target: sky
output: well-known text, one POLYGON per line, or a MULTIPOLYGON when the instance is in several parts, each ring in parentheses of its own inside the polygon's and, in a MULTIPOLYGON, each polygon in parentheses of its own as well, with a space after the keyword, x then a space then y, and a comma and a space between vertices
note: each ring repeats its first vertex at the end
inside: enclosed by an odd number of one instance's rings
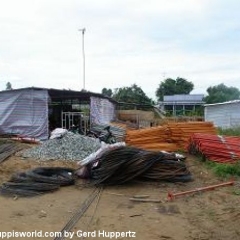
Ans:
POLYGON ((5 90, 7 81, 11 83, 13 88, 36 87, 79 90, 83 89, 83 56, 82 45, 83 35, 79 29, 85 28, 84 40, 85 60, 85 89, 94 92, 100 92, 104 88, 114 88, 127 87, 137 83, 150 98, 156 99, 155 93, 160 84, 164 79, 181 77, 193 82, 194 86, 193 94, 205 94, 208 87, 223 83, 227 86, 240 87, 240 0, 110 0, 0 0, 0 90, 5 90))

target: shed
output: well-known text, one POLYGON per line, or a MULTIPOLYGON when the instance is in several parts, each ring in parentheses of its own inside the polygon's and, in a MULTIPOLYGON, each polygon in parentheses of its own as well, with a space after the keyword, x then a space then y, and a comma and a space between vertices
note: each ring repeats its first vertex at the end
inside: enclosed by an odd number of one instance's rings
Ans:
POLYGON ((68 128, 70 127, 70 123, 74 123, 76 115, 77 116, 85 117, 83 121, 98 124, 106 124, 115 119, 116 102, 110 98, 101 94, 84 91, 61 90, 57 89, 49 89, 32 87, 30 88, 26 88, 3 91, 0 92, 0 134, 18 134, 43 140, 47 139, 49 135, 49 131, 56 127, 63 127, 63 125, 68 128), (66 112, 66 116, 62 114, 66 112), (76 113, 82 113, 80 115, 76 113))
POLYGON ((240 126, 240 100, 232 100, 234 101, 221 102, 223 103, 205 104, 204 107, 204 113, 205 121, 209 121, 213 122, 215 126, 224 128, 228 128, 238 126, 240 126))

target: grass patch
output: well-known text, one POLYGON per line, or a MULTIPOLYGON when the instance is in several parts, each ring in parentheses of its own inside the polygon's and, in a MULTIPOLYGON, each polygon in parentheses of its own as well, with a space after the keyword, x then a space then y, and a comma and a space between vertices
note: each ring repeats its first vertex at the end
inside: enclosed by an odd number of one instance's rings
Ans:
POLYGON ((217 130, 219 135, 234 136, 240 136, 240 126, 236 127, 230 128, 225 129, 223 128, 218 128, 217 130))
POLYGON ((234 164, 221 164, 209 161, 206 161, 206 166, 214 172, 217 176, 225 178, 228 177, 240 177, 240 162, 238 162, 234 164))

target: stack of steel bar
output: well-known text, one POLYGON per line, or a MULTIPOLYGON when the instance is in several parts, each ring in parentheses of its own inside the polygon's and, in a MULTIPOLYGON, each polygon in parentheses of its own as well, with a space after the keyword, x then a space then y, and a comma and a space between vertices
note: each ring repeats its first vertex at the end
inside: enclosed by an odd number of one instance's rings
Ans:
POLYGON ((161 150, 170 151, 174 151, 178 150, 178 146, 174 143, 172 143, 170 132, 167 126, 157 126, 159 127, 154 127, 150 128, 135 130, 127 130, 126 141, 127 145, 133 146, 147 150, 157 151, 161 150))
POLYGON ((113 150, 109 150, 96 160, 91 169, 91 177, 95 185, 103 184, 108 185, 122 184, 130 181, 134 179, 154 180, 158 181, 162 180, 174 182, 178 181, 181 182, 191 181, 192 177, 185 164, 182 160, 180 160, 176 154, 174 154, 163 152, 157 152, 147 151, 132 147, 123 147, 113 150))
POLYGON ((168 123, 168 127, 170 131, 172 141, 176 143, 178 145, 179 149, 187 150, 188 142, 192 134, 197 133, 217 134, 217 131, 212 122, 177 122, 175 123, 168 123))
POLYGON ((16 173, 12 175, 11 179, 7 182, 3 183, 0 187, 0 194, 7 196, 23 196, 27 197, 30 196, 34 196, 54 191, 60 188, 60 186, 64 186, 73 185, 75 182, 74 170, 70 168, 56 167, 39 167, 29 171, 16 173))
POLYGON ((16 152, 22 149, 22 147, 20 147, 17 145, 13 143, 5 143, 0 145, 0 163, 7 159, 10 156, 16 152))
POLYGON ((207 134, 199 134, 197 133, 192 135, 189 142, 188 149, 189 153, 193 154, 197 154, 209 160, 220 163, 235 163, 235 162, 240 160, 240 137, 221 136, 217 135, 207 134))

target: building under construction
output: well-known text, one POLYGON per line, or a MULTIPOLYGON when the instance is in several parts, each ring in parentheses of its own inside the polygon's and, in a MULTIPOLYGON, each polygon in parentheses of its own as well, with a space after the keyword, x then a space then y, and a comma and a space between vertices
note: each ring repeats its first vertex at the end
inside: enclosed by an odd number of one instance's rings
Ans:
POLYGON ((49 131, 57 127, 60 127, 68 129, 73 125, 78 125, 84 133, 89 126, 89 124, 106 124, 115 119, 116 101, 101 94, 84 91, 63 90, 39 88, 31 87, 33 88, 26 88, 3 91, 0 92, 0 135, 20 135, 28 137, 33 137, 42 140, 49 138, 49 131))

